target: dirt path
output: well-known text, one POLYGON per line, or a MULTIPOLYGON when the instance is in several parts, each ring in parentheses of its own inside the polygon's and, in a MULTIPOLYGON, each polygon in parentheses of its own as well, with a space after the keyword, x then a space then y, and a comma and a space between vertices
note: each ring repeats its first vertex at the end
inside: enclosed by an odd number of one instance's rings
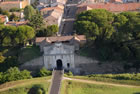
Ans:
MULTIPOLYGON (((30 85, 34 83, 38 83, 42 82, 38 80, 36 81, 31 82, 33 81, 30 82, 26 82, 14 84, 13 83, 9 84, 10 83, 6 83, 0 86, 3 88, 0 88, 0 92, 5 91, 9 89, 18 87, 28 85, 30 85)), ((50 82, 52 80, 47 80, 47 82, 50 82)))
POLYGON ((65 77, 63 77, 63 80, 70 80, 80 82, 93 84, 106 85, 117 86, 122 87, 135 88, 140 88, 140 86, 129 85, 119 84, 110 83, 104 82, 93 81, 87 80, 77 79, 65 77))

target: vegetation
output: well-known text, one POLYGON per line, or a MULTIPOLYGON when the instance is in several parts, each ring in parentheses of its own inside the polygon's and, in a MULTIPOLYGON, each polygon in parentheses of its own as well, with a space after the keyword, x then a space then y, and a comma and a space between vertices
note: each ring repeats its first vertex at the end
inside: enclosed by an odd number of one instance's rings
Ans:
POLYGON ((19 60, 20 64, 21 64, 36 58, 42 55, 42 53, 40 53, 40 50, 38 46, 27 46, 22 49, 21 50, 19 53, 19 57, 18 57, 20 61, 19 60))
POLYGON ((38 29, 44 24, 42 14, 41 16, 40 12, 37 11, 37 13, 31 16, 32 17, 28 20, 30 21, 29 24, 31 26, 36 29, 38 29))
POLYGON ((46 90, 44 86, 39 84, 34 85, 29 91, 28 94, 46 94, 46 90))
POLYGON ((7 15, 9 18, 10 15, 8 11, 4 10, 3 11, 1 7, 0 10, 0 14, 7 15))
POLYGON ((24 46, 27 41, 32 39, 33 37, 34 39, 35 34, 34 29, 32 27, 28 26, 24 25, 26 26, 21 26, 17 27, 13 26, 8 26, 0 25, 0 38, 1 36, 0 41, 0 46, 16 46, 18 44, 24 44, 24 46))
POLYGON ((56 25, 49 25, 51 26, 47 26, 47 28, 43 27, 38 30, 36 36, 39 37, 43 37, 56 36, 56 34, 59 30, 59 27, 56 25))
POLYGON ((67 80, 65 81, 63 81, 61 92, 61 94, 138 94, 140 93, 140 89, 138 88, 132 88, 122 87, 118 87, 106 85, 102 85, 90 84, 82 82, 69 81, 67 80))
MULTIPOLYGON (((15 93, 20 94, 29 94, 29 90, 31 92, 33 89, 33 87, 37 87, 42 88, 43 86, 43 91, 45 87, 45 92, 48 93, 49 88, 48 90, 50 83, 47 81, 51 78, 49 77, 43 77, 41 78, 31 78, 33 79, 22 80, 10 82, 0 85, 0 90, 1 88, 0 93, 1 94, 17 94, 15 93)), ((33 93, 31 94, 36 94, 34 93, 33 93)))
POLYGON ((21 71, 16 67, 14 67, 9 69, 5 72, 1 72, 0 75, 0 83, 5 83, 6 82, 19 80, 24 79, 29 79, 33 77, 31 76, 29 71, 25 70, 21 71))
POLYGON ((95 74, 84 76, 70 76, 68 77, 80 79, 91 80, 99 81, 104 82, 114 83, 125 84, 134 85, 138 85, 139 87, 140 83, 140 74, 139 73, 135 74, 131 74, 128 73, 124 74, 95 74))
POLYGON ((118 14, 114 14, 106 10, 100 9, 94 9, 96 10, 91 10, 83 12, 77 15, 77 18, 75 24, 76 33, 79 34, 83 34, 87 36, 88 42, 86 45, 85 49, 89 48, 91 50, 85 53, 84 56, 87 53, 91 53, 90 57, 91 56, 100 60, 108 60, 112 61, 113 60, 117 60, 119 61, 124 60, 132 62, 130 65, 132 66, 126 66, 129 64, 126 64, 125 68, 128 69, 131 67, 136 68, 136 71, 137 73, 140 67, 140 58, 140 34, 140 17, 139 13, 131 12, 125 12, 118 14))
POLYGON ((53 73, 52 72, 48 70, 44 67, 42 68, 41 68, 37 75, 38 77, 42 77, 49 76, 53 73))
POLYGON ((22 9, 18 8, 12 8, 11 7, 10 12, 21 12, 22 9))
POLYGON ((12 21, 19 21, 19 17, 18 17, 13 13, 9 16, 9 20, 12 21))
POLYGON ((24 10, 25 19, 28 20, 30 20, 33 15, 34 15, 36 11, 35 10, 32 6, 29 5, 25 7, 24 10))

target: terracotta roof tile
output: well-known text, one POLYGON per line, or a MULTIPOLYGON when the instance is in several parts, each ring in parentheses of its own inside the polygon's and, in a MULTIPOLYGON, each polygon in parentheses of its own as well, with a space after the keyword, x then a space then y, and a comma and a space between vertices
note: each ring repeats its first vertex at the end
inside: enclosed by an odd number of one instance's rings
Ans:
MULTIPOLYGON (((57 36, 55 37, 37 37, 35 41, 37 43, 44 41, 44 40, 48 42, 58 42, 68 41, 74 38, 74 36, 57 36), (48 41, 48 40, 49 40, 50 41, 48 41)), ((86 37, 83 35, 76 35, 75 37, 79 39, 81 41, 82 40, 86 40, 86 37)))
POLYGON ((54 10, 54 9, 63 11, 64 10, 59 7, 46 7, 48 8, 44 8, 40 10, 41 12, 46 11, 54 10))
POLYGON ((4 15, 0 15, 0 20, 1 22, 5 22, 6 18, 6 16, 4 15))
POLYGON ((4 1, 6 2, 1 2, 0 4, 4 4, 2 5, 7 4, 16 4, 21 2, 19 1, 4 1))
POLYGON ((83 4, 78 6, 77 14, 78 13, 79 13, 83 11, 89 10, 91 10, 86 8, 87 6, 93 9, 105 9, 111 12, 118 12, 131 11, 135 11, 140 8, 140 3, 130 3, 122 4, 108 3, 107 4, 103 3, 100 3, 96 4, 83 4))
POLYGON ((15 22, 10 21, 5 24, 7 25, 11 25, 14 26, 12 25, 16 26, 25 25, 29 22, 27 21, 25 21, 15 22))

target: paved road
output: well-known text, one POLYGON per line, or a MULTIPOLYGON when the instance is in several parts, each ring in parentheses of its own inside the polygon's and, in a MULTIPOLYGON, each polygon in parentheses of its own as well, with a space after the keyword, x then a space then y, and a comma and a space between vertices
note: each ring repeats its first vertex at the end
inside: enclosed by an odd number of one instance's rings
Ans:
POLYGON ((63 70, 54 70, 53 73, 52 78, 53 76, 51 84, 50 88, 51 86, 49 94, 60 94, 61 81, 63 76, 63 70))
POLYGON ((76 15, 77 5, 79 1, 80 0, 68 0, 68 1, 65 8, 64 16, 63 21, 61 25, 63 25, 62 28, 61 36, 62 35, 72 35, 74 31, 73 28, 74 23, 76 15))

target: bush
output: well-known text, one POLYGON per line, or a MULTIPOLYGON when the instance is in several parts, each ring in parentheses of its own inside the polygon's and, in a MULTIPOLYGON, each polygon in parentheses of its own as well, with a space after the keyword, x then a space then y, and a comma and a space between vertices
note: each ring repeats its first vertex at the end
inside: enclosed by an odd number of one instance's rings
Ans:
POLYGON ((31 76, 29 71, 25 70, 21 71, 16 67, 14 67, 9 69, 5 72, 0 74, 1 75, 0 79, 0 83, 5 83, 6 82, 20 80, 25 79, 29 79, 33 77, 31 76))
POLYGON ((49 76, 53 73, 52 72, 48 70, 44 67, 41 69, 40 70, 37 76, 42 77, 49 76))
POLYGON ((18 8, 12 8, 11 7, 10 12, 20 12, 22 10, 18 8))
POLYGON ((67 76, 73 76, 73 73, 70 71, 65 74, 67 76))
POLYGON ((46 94, 46 91, 44 86, 39 84, 35 84, 29 91, 28 94, 46 94))
POLYGON ((89 78, 107 78, 119 80, 140 80, 140 73, 134 74, 126 73, 124 74, 96 74, 88 75, 89 78))

